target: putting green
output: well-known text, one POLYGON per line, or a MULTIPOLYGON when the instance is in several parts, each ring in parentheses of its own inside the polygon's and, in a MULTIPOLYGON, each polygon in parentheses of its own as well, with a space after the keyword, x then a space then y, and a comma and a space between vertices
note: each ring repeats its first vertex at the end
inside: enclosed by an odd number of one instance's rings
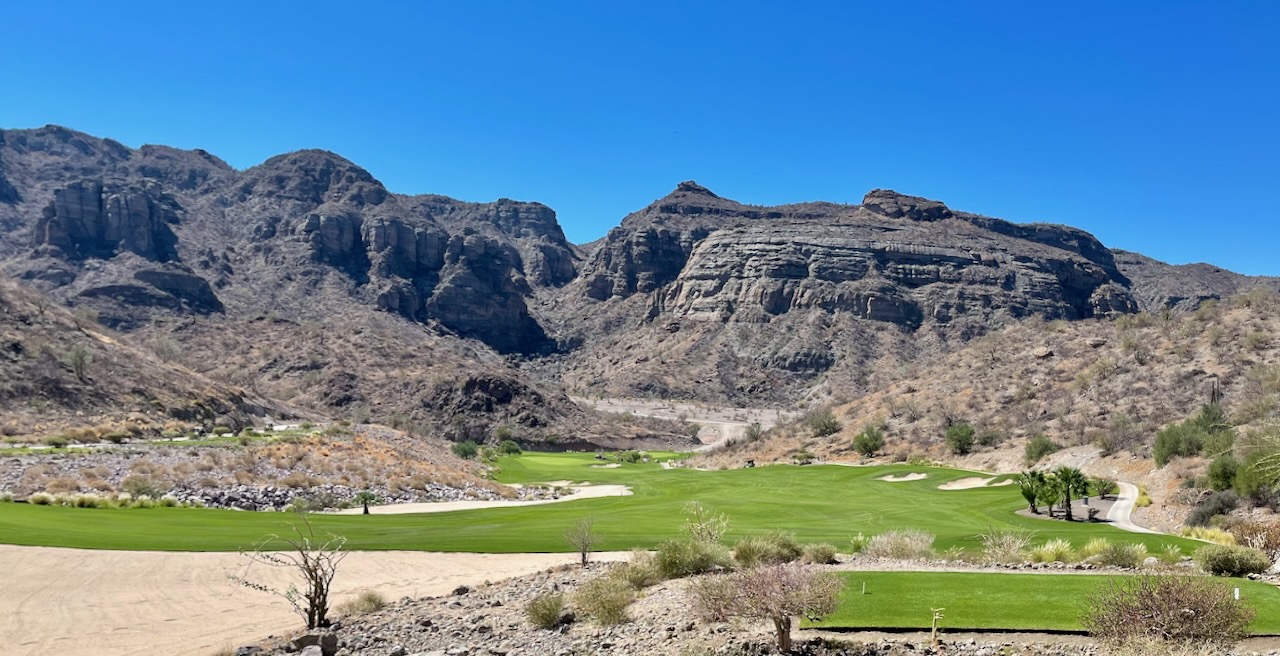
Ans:
MULTIPOLYGON (((1082 631, 1079 619, 1088 595, 1104 586, 1114 577, 1099 575, 903 572, 849 572, 841 574, 846 583, 837 612, 821 621, 805 624, 813 627, 863 629, 929 629, 932 608, 945 608, 940 625, 944 630, 986 629, 1082 631)), ((1240 588, 1242 601, 1254 607, 1257 613, 1250 629, 1256 634, 1280 635, 1280 590, 1273 585, 1241 579, 1223 580, 1224 585, 1240 588)))
MULTIPOLYGON (((1015 486, 941 492, 937 485, 975 474, 961 470, 900 465, 878 467, 804 466, 781 465, 725 471, 665 470, 656 463, 626 463, 616 468, 604 468, 589 454, 534 453, 500 459, 500 481, 515 483, 561 480, 630 485, 635 494, 525 507, 494 508, 433 514, 387 515, 312 515, 317 530, 346 536, 351 550, 420 550, 506 553, 570 551, 562 533, 579 518, 593 516, 601 551, 653 546, 662 540, 680 535, 686 505, 694 499, 730 518, 729 541, 748 534, 777 530, 791 531, 801 542, 829 542, 846 549, 851 536, 902 528, 919 528, 936 534, 936 548, 979 548, 977 536, 988 529, 1019 529, 1035 532, 1037 542, 1060 537, 1079 545, 1096 536, 1124 543, 1145 543, 1153 553, 1173 543, 1189 554, 1199 543, 1180 538, 1124 532, 1106 525, 1030 519, 1014 514, 1023 504, 1015 486), (925 472, 923 480, 890 483, 876 478, 925 472)), ((101 510, 0 503, 0 543, 110 549, 188 551, 230 551, 250 547, 264 536, 285 531, 298 519, 288 513, 255 513, 208 509, 171 509, 101 510)))

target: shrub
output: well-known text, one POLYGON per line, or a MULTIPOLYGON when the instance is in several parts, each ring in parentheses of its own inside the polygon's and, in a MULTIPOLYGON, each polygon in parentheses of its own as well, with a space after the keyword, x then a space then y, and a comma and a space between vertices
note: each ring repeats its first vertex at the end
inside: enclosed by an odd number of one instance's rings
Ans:
POLYGON ((791 454, 793 462, 798 465, 807 465, 812 463, 817 458, 814 454, 805 449, 801 449, 791 454))
POLYGON ((479 447, 474 441, 469 440, 455 443, 451 446, 451 450, 454 455, 460 458, 467 459, 473 459, 479 454, 479 447))
POLYGON ((869 457, 880 451, 884 445, 884 432, 882 428, 878 426, 868 426, 855 437, 853 443, 854 447, 861 455, 869 457))
POLYGON ((594 531, 594 517, 588 516, 577 520, 574 524, 567 529, 564 535, 566 541, 579 555, 581 565, 585 567, 588 563, 594 546, 600 542, 600 536, 594 531))
POLYGON ((151 479, 144 476, 136 475, 131 475, 122 480, 121 489, 135 499, 146 498, 153 499, 157 499, 163 496, 164 492, 156 482, 151 479))
POLYGON ((718 543, 693 540, 669 540, 658 545, 655 556, 659 573, 664 579, 681 578, 703 573, 719 568, 726 568, 731 565, 732 559, 727 549, 718 543))
POLYGON ((964 455, 970 453, 974 444, 975 438, 975 431, 973 427, 966 423, 961 423, 950 426, 945 433, 945 442, 953 454, 960 455, 964 455))
POLYGON ((1060 562, 1071 562, 1076 559, 1071 543, 1064 539, 1054 539, 1048 541, 1040 546, 1031 551, 1031 558, 1033 562, 1041 563, 1060 562))
POLYGON ((1236 544, 1234 535, 1222 529, 1207 527, 1184 527, 1180 533, 1181 536, 1193 539, 1224 545, 1234 545, 1236 544))
POLYGON ((41 440, 43 444, 52 448, 66 448, 70 442, 69 438, 63 435, 58 435, 54 436, 50 436, 46 437, 41 440))
POLYGON ((1086 560, 1099 555, 1111 547, 1112 543, 1108 540, 1104 538, 1093 538, 1076 551, 1078 557, 1082 560, 1086 560))
POLYGON ((1229 490, 1233 488, 1238 467, 1238 463, 1234 457, 1229 454, 1219 456, 1213 460, 1208 469, 1208 483, 1210 488, 1216 491, 1229 490))
POLYGON ((1228 514, 1237 507, 1239 499, 1233 491, 1224 491, 1211 494, 1190 513, 1185 521, 1187 526, 1208 526, 1213 517, 1228 514))
POLYGON ((603 576, 591 580, 581 586, 574 595, 574 605, 584 614, 602 625, 609 626, 620 624, 627 621, 626 607, 635 599, 635 591, 624 581, 612 576, 603 576))
POLYGON ((382 609, 387 606, 387 602, 383 596, 374 591, 365 591, 355 598, 347 601, 340 604, 336 610, 343 615, 354 615, 371 613, 382 609))
POLYGON ((803 549, 802 561, 811 564, 833 564, 837 562, 835 546, 828 543, 813 544, 805 545, 803 549))
POLYGON ((27 499, 28 503, 35 505, 54 505, 56 500, 54 496, 47 493, 40 492, 29 495, 27 499))
POLYGON ((935 538, 933 534, 915 529, 893 530, 874 536, 868 540, 862 551, 869 556, 898 559, 918 559, 931 557, 933 553, 932 546, 935 538))
POLYGON ((233 432, 231 428, 227 426, 222 425, 218 425, 213 427, 211 432, 215 435, 220 436, 229 434, 233 432))
POLYGON ((996 531, 992 530, 979 535, 979 539, 983 546, 982 555, 985 561, 995 563, 1017 563, 1023 561, 1031 541, 1031 533, 1019 531, 996 531))
POLYGON ((1172 643, 1230 646, 1247 635, 1247 628, 1255 613, 1253 608, 1235 601, 1229 587, 1202 577, 1141 576, 1112 578, 1109 583, 1088 597, 1081 622, 1092 636, 1112 646, 1144 639, 1155 639, 1172 643))
POLYGON ((685 509, 686 517, 684 528, 690 540, 697 542, 718 543, 727 530, 728 520, 724 514, 714 514, 697 500, 688 503, 685 509))
POLYGON ((1135 501, 1135 507, 1141 508, 1151 506, 1152 504, 1152 500, 1148 493, 1147 489, 1145 485, 1139 485, 1139 493, 1137 498, 1135 501))
POLYGON ((1130 544, 1108 543, 1093 558, 1094 562, 1103 566, 1133 568, 1141 567, 1148 554, 1145 544, 1138 543, 1130 544))
POLYGON ((518 455, 522 454, 522 450, 518 443, 509 439, 501 442, 497 449, 498 453, 502 455, 518 455))
POLYGON ((839 577, 829 572, 819 572, 810 567, 791 563, 778 565, 762 566, 724 577, 730 583, 718 586, 712 600, 716 605, 708 608, 702 606, 701 596, 695 595, 695 606, 703 616, 740 617, 770 621, 774 627, 778 650, 784 653, 791 653, 791 630, 794 617, 814 618, 829 614, 836 609, 842 584, 839 577))
POLYGON ((639 452, 634 450, 626 450, 628 451, 623 451, 617 454, 617 458, 619 462, 634 464, 642 461, 644 455, 639 452))
POLYGON ((1038 462, 1045 456, 1060 450, 1060 446, 1053 442, 1047 437, 1043 435, 1036 435, 1029 440, 1024 448, 1024 460, 1028 466, 1033 465, 1038 462))
POLYGON ((809 414, 805 422, 812 431, 814 436, 819 437, 828 436, 838 432, 842 429, 842 425, 836 418, 830 409, 824 409, 815 411, 809 414))
POLYGON ((1194 557, 1198 565, 1208 573, 1218 576, 1243 576, 1264 572, 1273 565, 1271 558, 1260 550, 1247 547, 1222 545, 1206 545, 1196 550, 1194 557))
POLYGON ((655 556, 647 551, 638 549, 633 551, 630 560, 617 568, 615 575, 637 591, 656 584, 662 580, 662 575, 655 556))
POLYGON ((114 444, 120 444, 131 437, 128 432, 120 431, 112 431, 103 435, 103 439, 114 444))
POLYGON ((1156 556, 1162 563, 1169 564, 1176 564, 1182 562, 1184 555, 1180 547, 1176 545, 1169 545, 1156 556))
POLYGON ((526 616, 535 627, 548 630, 553 629, 561 624, 565 603, 564 595, 560 593, 544 593, 533 598, 525 607, 526 616))
POLYGON ((1274 557, 1280 553, 1280 525, 1274 523, 1255 521, 1242 521, 1234 524, 1228 529, 1237 544, 1258 549, 1274 557))
POLYGON ((792 535, 780 532, 775 532, 762 536, 752 536, 744 538, 737 543, 733 551, 733 558, 740 567, 751 567, 761 564, 775 564, 795 561, 801 557, 803 550, 795 541, 792 535))
POLYGON ((850 542, 851 544, 851 553, 855 554, 862 553, 870 540, 870 538, 861 533, 851 538, 850 542))
POLYGON ((1197 426, 1185 422, 1173 425, 1159 432, 1156 437, 1153 448, 1153 456, 1157 464, 1163 468, 1173 457, 1187 457, 1198 455, 1202 449, 1206 433, 1197 426))
POLYGON ((732 617, 738 601, 739 582, 737 577, 729 575, 708 575, 693 579, 689 584, 688 591, 692 598, 692 605, 694 613, 698 618, 706 622, 726 622, 732 617))

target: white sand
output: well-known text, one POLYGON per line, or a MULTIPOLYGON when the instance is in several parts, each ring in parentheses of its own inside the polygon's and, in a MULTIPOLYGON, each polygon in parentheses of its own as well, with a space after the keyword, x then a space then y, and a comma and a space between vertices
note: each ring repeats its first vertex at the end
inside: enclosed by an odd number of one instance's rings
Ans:
POLYGON ((602 469, 613 469, 621 467, 621 463, 611 463, 607 464, 599 464, 591 465, 591 468, 602 469))
POLYGON ((981 477, 968 477, 948 482, 938 486, 938 489, 946 491, 963 490, 987 487, 997 487, 1013 484, 1013 479, 1007 479, 996 483, 992 483, 996 477, 985 478, 981 477))
MULTIPOLYGON (((283 599, 235 585, 226 576, 244 572, 245 558, 235 553, 174 553, 103 551, 0 545, 0 571, 4 572, 5 593, 0 596, 0 651, 9 656, 206 656, 226 647, 234 648, 264 637, 301 629, 302 623, 283 599)), ((411 552, 353 552, 344 560, 333 586, 334 600, 341 602, 369 589, 388 599, 446 594, 459 585, 478 585, 577 561, 577 554, 482 554, 411 552)), ((256 566, 251 571, 253 578, 277 585, 288 581, 288 571, 256 566)), ((598 560, 622 560, 628 555, 622 551, 595 555, 598 560)))
POLYGON ((876 480, 888 482, 907 482, 921 480, 927 478, 927 473, 911 473, 900 476, 888 475, 877 478, 876 480))
MULTIPOLYGON (((622 485, 572 485, 567 481, 552 482, 553 487, 570 487, 576 493, 556 498, 524 501, 516 500, 473 500, 442 502, 405 503, 370 506, 370 514, 412 514, 435 513, 487 508, 530 506, 609 496, 628 496, 634 493, 629 487, 622 485)), ((337 514, 363 514, 363 507, 332 511, 337 514)))

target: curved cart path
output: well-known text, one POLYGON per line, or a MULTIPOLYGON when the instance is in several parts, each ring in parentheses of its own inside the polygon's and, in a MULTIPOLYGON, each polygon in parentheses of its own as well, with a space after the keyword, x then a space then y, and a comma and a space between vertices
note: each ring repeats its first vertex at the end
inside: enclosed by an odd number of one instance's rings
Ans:
POLYGON ((1120 491, 1115 501, 1109 510, 1106 518, 1114 526, 1123 530, 1137 533, 1156 534, 1161 532, 1138 526, 1132 522, 1131 517, 1139 492, 1137 486, 1123 482, 1117 482, 1120 491))

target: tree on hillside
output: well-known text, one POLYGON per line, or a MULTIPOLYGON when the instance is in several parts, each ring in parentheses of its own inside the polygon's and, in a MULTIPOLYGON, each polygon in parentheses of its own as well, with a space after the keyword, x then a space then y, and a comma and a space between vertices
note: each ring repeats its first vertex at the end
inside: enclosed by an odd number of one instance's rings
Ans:
POLYGON ((854 447, 861 455, 869 457, 882 449, 884 445, 884 430, 878 425, 869 425, 854 438, 854 447))
POLYGON ((1064 510, 1065 520, 1073 521, 1072 506, 1072 498, 1079 494, 1088 495, 1088 480, 1079 469, 1065 466, 1056 469, 1054 474, 1062 500, 1062 506, 1064 510))
POLYGON ((947 428, 945 434, 945 441, 952 453, 958 455, 965 455, 971 452, 975 439, 975 431, 973 427, 966 423, 957 423, 947 428))
POLYGON ((1046 478, 1043 472, 1033 470, 1029 470, 1022 473, 1018 478, 1019 491, 1028 504, 1030 511, 1034 514, 1040 514, 1038 509, 1043 490, 1046 484, 1046 478))

